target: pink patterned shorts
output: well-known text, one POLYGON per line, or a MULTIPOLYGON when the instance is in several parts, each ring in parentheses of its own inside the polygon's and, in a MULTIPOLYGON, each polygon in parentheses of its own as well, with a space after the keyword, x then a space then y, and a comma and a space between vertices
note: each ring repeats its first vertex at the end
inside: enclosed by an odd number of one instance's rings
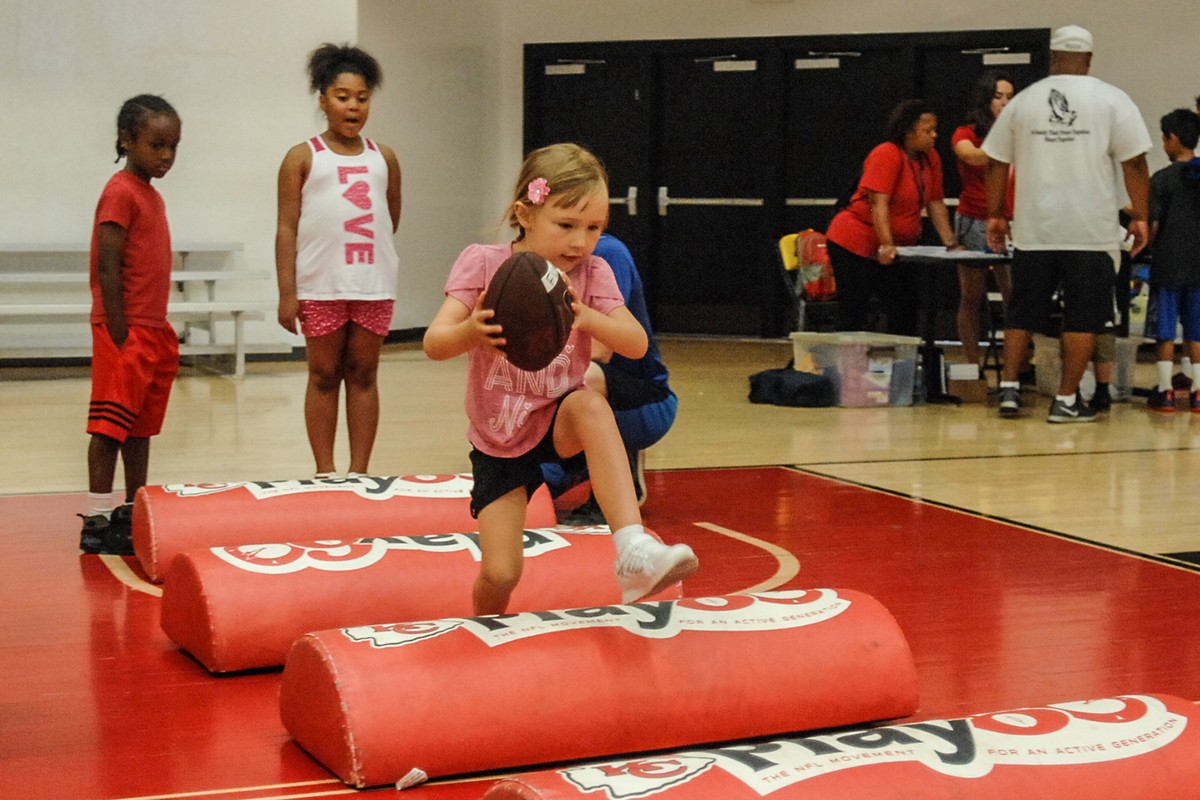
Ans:
POLYGON ((395 300, 300 300, 301 332, 307 337, 313 338, 327 335, 336 331, 349 322, 353 322, 371 332, 381 336, 388 336, 395 300))

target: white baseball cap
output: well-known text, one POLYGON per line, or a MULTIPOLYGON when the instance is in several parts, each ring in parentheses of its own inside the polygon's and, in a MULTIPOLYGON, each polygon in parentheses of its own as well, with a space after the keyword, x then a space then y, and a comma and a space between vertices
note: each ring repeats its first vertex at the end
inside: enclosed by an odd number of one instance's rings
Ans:
POLYGON ((1077 25, 1068 25, 1059 28, 1053 32, 1050 42, 1050 51, 1086 53, 1093 53, 1093 39, 1089 31, 1077 25))

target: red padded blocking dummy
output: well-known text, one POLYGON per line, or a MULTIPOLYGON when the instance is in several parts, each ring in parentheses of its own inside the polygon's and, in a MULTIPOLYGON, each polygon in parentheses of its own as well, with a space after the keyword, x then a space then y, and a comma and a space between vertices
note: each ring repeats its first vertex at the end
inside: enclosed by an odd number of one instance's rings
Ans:
MULTIPOLYGON (((190 549, 272 542, 311 541, 325 537, 344 539, 417 533, 443 533, 479 530, 469 511, 470 474, 450 475, 420 475, 205 484, 179 484, 143 487, 135 497, 132 523, 134 551, 151 581, 161 581, 175 555, 190 549)), ((525 524, 531 527, 550 527, 557 524, 552 501, 545 486, 540 487, 530 500, 525 524)))
MULTIPOLYGON (((418 620, 471 615, 471 588, 479 569, 478 534, 456 533, 323 542, 252 545, 187 551, 175 557, 163 583, 161 624, 165 634, 214 673, 282 665, 294 639, 310 631, 369 624, 383 620, 418 620)), ((525 567, 510 604, 511 612, 619 603, 621 594, 614 571, 615 552, 607 526, 594 528, 530 529, 525 532, 525 567)), ((656 597, 674 600, 682 595, 677 584, 656 597)))
POLYGON ((407 785, 432 777, 758 736, 904 716, 916 709, 917 678, 908 645, 892 616, 874 598, 852 591, 816 589, 433 621, 316 632, 299 638, 289 653, 281 680, 282 721, 297 743, 348 784, 361 787, 387 783, 407 785))
POLYGON ((919 798, 923 800, 1012 800, 1016 798, 1044 798, 1048 800, 1152 800, 1200 798, 1200 714, 1194 704, 1175 697, 1130 695, 1087 702, 1074 702, 834 734, 709 748, 532 773, 501 781, 486 793, 483 800, 622 800, 633 797, 666 800, 836 800, 851 798, 919 798))

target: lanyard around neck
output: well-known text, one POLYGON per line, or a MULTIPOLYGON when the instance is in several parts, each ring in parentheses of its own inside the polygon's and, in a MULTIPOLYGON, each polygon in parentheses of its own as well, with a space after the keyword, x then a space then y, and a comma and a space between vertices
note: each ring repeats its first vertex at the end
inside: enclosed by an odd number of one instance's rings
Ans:
POLYGON ((927 162, 926 156, 922 154, 915 158, 910 157, 908 158, 910 169, 912 170, 914 179, 918 192, 919 207, 923 208, 925 205, 925 194, 926 190, 925 177, 925 171, 924 167, 927 162))

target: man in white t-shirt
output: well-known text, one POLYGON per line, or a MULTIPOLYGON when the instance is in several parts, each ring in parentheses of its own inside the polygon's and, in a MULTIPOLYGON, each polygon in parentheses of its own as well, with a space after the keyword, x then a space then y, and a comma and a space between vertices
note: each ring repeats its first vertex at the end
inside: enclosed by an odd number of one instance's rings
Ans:
POLYGON ((1000 416, 1019 417, 1019 372, 1034 331, 1044 329, 1051 313, 1053 294, 1061 288, 1063 301, 1062 366, 1060 383, 1048 417, 1049 422, 1094 422, 1096 412, 1078 399, 1078 385, 1094 350, 1096 335, 1112 325, 1114 306, 1114 266, 1124 235, 1117 217, 1127 195, 1133 218, 1129 226, 1134 255, 1146 245, 1149 177, 1146 155, 1152 144, 1140 111, 1123 91, 1089 75, 1093 47, 1090 32, 1072 24, 1054 31, 1051 40, 1050 75, 1018 93, 1001 114, 981 147, 991 159, 987 175, 989 211, 988 238, 990 248, 1002 253, 1010 236, 1013 248, 1013 293, 1007 314, 1003 370, 1000 386, 1000 416), (1010 166, 1017 176, 1012 229, 1003 211, 1010 166), (1114 173, 1123 176, 1124 188, 1114 178, 1114 173))

